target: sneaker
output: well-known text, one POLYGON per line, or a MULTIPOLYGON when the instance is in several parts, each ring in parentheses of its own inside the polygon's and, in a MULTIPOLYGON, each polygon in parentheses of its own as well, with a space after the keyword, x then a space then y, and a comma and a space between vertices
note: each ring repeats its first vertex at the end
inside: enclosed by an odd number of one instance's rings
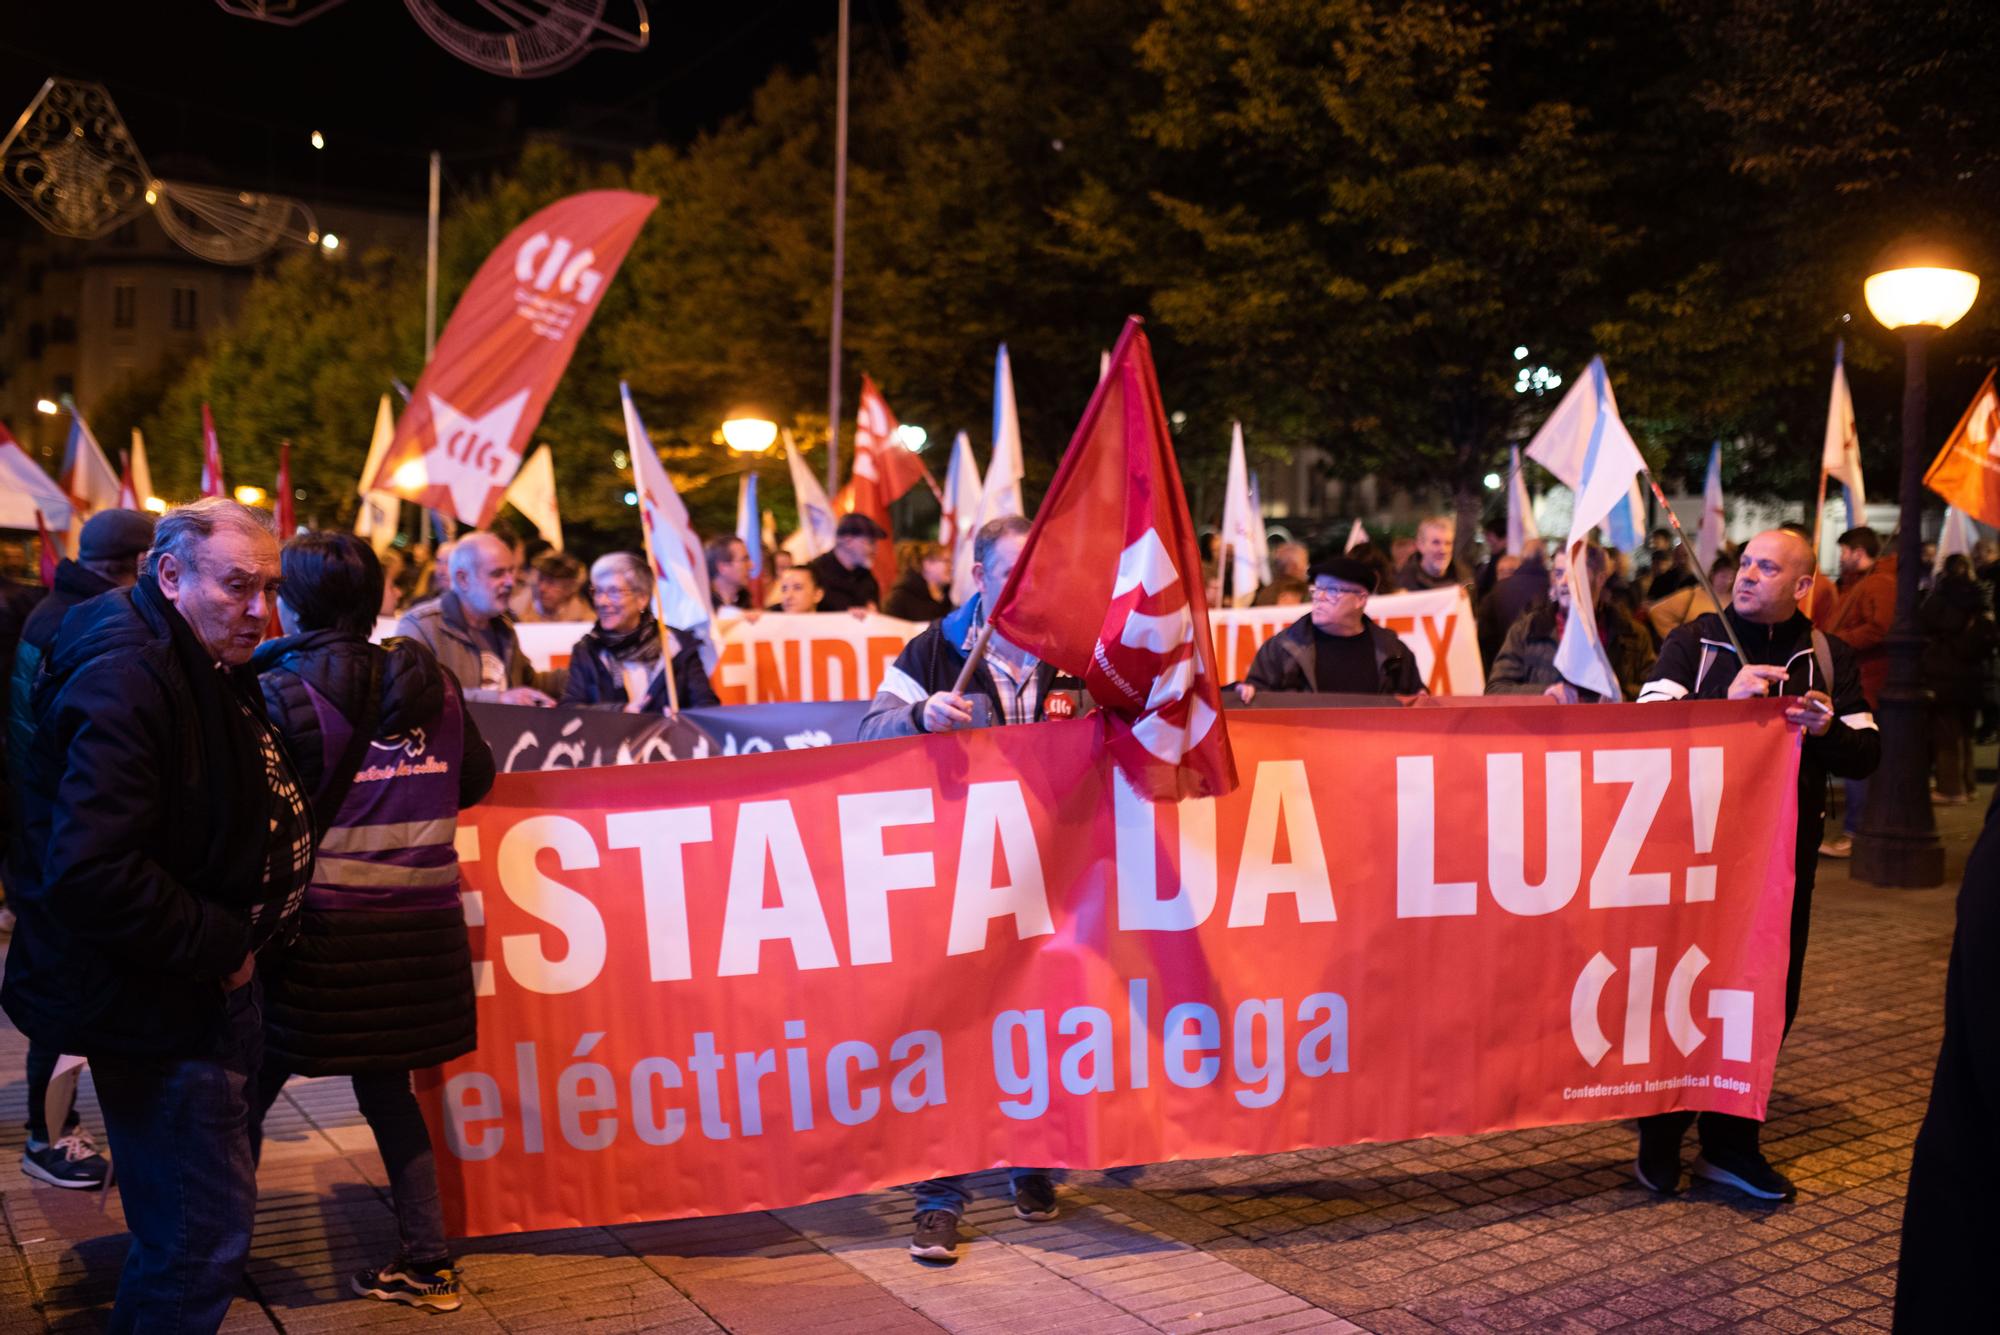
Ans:
POLYGON ((1965 795, 1948 795, 1934 790, 1931 794, 1931 801, 1934 805, 1945 806, 1955 806, 1967 804, 1970 799, 1965 795))
POLYGON ((1014 1211, 1019 1218, 1033 1223, 1055 1219, 1059 1212, 1054 1184, 1048 1176, 1040 1174, 1018 1180, 1013 1187, 1014 1211))
POLYGON ((961 1241, 958 1229, 959 1217, 951 1211, 942 1209, 930 1209, 916 1214, 909 1251, 912 1257, 920 1261, 938 1264, 951 1264, 956 1262, 961 1241))
POLYGON ((1642 1133, 1639 1152, 1633 1164, 1633 1175, 1640 1185, 1657 1196, 1670 1197, 1678 1195, 1681 1189, 1680 1137, 1678 1132, 1671 1141, 1664 1136, 1653 1137, 1654 1143, 1648 1145, 1648 1137, 1642 1133))
POLYGON ((1734 1189, 1757 1199, 1774 1202, 1792 1200, 1796 1195, 1796 1187, 1789 1179, 1774 1169, 1759 1151, 1704 1150, 1693 1166, 1694 1175, 1734 1189))
POLYGON ((1853 843, 1851 837, 1842 836, 1822 842, 1818 851, 1821 856, 1840 859, 1852 857, 1853 843))
POLYGON ((381 1269, 362 1270, 351 1278, 351 1287, 357 1295, 442 1312, 457 1311, 462 1305, 462 1290, 458 1273, 448 1260, 418 1264, 400 1258, 381 1269))
POLYGON ((109 1163, 97 1150, 88 1133, 79 1129, 67 1133, 52 1143, 27 1142, 21 1161, 22 1171, 29 1176, 52 1186, 69 1189, 94 1190, 104 1187, 109 1173, 109 1163))

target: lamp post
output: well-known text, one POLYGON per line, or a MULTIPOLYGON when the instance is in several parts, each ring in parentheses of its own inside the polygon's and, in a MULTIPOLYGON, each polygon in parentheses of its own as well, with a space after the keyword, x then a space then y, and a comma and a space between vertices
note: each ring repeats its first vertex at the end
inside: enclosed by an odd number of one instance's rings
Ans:
POLYGON ((1921 558, 1922 479, 1926 461, 1926 360, 1929 341, 1965 315, 1977 297, 1979 281, 1947 246, 1920 240, 1904 240, 1885 250, 1863 288, 1867 306, 1881 324, 1902 336, 1906 349, 1897 580, 1893 624, 1887 640, 1888 674, 1876 711, 1882 735, 1882 763, 1868 786, 1867 804, 1855 842, 1852 869, 1857 879, 1879 886, 1926 887, 1942 883, 1944 866, 1929 795, 1929 693, 1921 683, 1922 640, 1915 619, 1921 558))

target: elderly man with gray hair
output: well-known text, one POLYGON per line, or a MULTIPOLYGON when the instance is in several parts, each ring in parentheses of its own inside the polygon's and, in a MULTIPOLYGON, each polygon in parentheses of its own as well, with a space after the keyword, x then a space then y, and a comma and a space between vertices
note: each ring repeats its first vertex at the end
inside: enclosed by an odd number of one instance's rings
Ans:
POLYGON ((219 497, 170 511, 159 523, 137 584, 84 602, 66 614, 32 693, 33 732, 21 794, 25 844, 14 899, 19 917, 0 997, 9 1016, 35 1042, 90 1059, 132 1240, 111 1319, 111 1330, 215 1331, 230 1307, 249 1247, 257 1193, 249 1139, 249 1094, 262 1053, 256 951, 295 932, 317 841, 307 798, 269 724, 250 659, 272 614, 280 552, 264 515, 219 497))
POLYGON ((538 674, 521 649, 507 610, 518 575, 518 560, 510 546, 492 533, 475 532, 459 540, 450 553, 447 588, 436 600, 414 607, 398 622, 396 633, 422 642, 459 683, 466 700, 547 707, 556 703, 548 688, 560 691, 560 682, 538 674))

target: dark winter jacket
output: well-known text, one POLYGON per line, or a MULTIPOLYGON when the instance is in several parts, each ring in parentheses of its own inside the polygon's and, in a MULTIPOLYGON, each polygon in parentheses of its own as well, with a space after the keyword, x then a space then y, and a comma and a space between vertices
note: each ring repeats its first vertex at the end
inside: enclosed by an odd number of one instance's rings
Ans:
POLYGON ((9 757, 25 757, 33 731, 30 699, 35 679, 66 613, 72 608, 117 586, 110 580, 66 558, 58 565, 53 586, 25 618, 12 663, 8 711, 7 749, 9 757))
MULTIPOLYGON (((1486 695, 1537 695, 1562 679, 1554 664, 1560 637, 1554 602, 1546 599, 1521 614, 1510 628, 1487 676, 1486 695)), ((1636 698, 1653 654, 1650 637, 1620 606, 1608 605, 1599 613, 1598 624, 1605 651, 1626 698, 1636 698)), ((1596 692, 1578 688, 1578 698, 1590 704, 1601 700, 1596 692)))
MULTIPOLYGON (((981 598, 976 595, 945 618, 931 625, 908 643, 885 673, 881 686, 859 728, 859 741, 923 734, 923 711, 930 694, 953 689, 966 658, 966 648, 976 633, 981 598)), ((1037 699, 1036 722, 1049 718, 1048 705, 1052 693, 1064 693, 1082 699, 1081 682, 1060 674, 1054 665, 1044 662, 1036 666, 1037 699)), ((1000 695, 990 667, 982 659, 966 689, 969 697, 985 706, 987 723, 1005 718, 1000 695)))
MULTIPOLYGON (((1792 696, 1818 689, 1833 701, 1834 717, 1825 735, 1804 737, 1798 780, 1798 847, 1802 861, 1821 841, 1827 776, 1864 779, 1880 764, 1880 737, 1852 650, 1836 636, 1823 635, 1832 680, 1820 665, 1813 638, 1813 625, 1802 612, 1775 626, 1747 621, 1731 610, 1726 614, 1753 663, 1786 667, 1790 676, 1778 693, 1792 696)), ((1639 695, 1640 703, 1686 699, 1718 700, 1727 698, 1729 686, 1742 667, 1719 615, 1710 612, 1670 633, 1639 695)))
POLYGON ((456 811, 482 800, 493 784, 494 762, 453 681, 423 644, 396 638, 379 647, 344 631, 322 630, 265 643, 253 661, 272 720, 295 757, 301 783, 326 831, 296 940, 259 959, 265 986, 266 1060, 305 1075, 411 1070, 438 1064, 473 1049, 476 1031, 470 952, 452 845, 456 811), (358 745, 354 732, 367 718, 373 700, 369 745, 358 745), (375 849, 369 835, 394 830, 393 844, 375 849), (433 758, 455 772, 424 773, 433 758), (349 877, 335 872, 340 866, 360 869, 349 877), (361 849, 380 855, 364 864, 361 849))
MULTIPOLYGON (((1309 613, 1261 645, 1243 681, 1262 692, 1317 692, 1316 643, 1309 613)), ((1426 693, 1413 653, 1396 634, 1364 617, 1364 626, 1373 641, 1378 678, 1376 694, 1406 696, 1426 693)))
POLYGON ((36 726, 19 794, 25 835, 9 900, 19 914, 0 1002, 29 1037, 64 1052, 184 1057, 210 1052, 225 1020, 223 980, 240 966, 253 940, 251 913, 270 896, 263 879, 275 813, 258 734, 264 703, 250 668, 220 669, 150 577, 135 587, 93 599, 66 614, 30 701, 36 726))
MULTIPOLYGON (((641 712, 663 714, 669 705, 665 676, 657 672, 660 640, 657 623, 648 611, 636 633, 621 637, 608 637, 599 623, 579 639, 571 653, 568 676, 561 699, 563 705, 624 707, 629 702, 623 675, 608 647, 612 640, 628 641, 652 654, 642 656, 655 670, 641 712)), ((708 675, 697 644, 691 636, 673 632, 680 645, 671 663, 680 708, 714 706, 720 703, 708 675)))
POLYGON ((1397 583, 1400 590, 1408 592, 1426 591, 1457 586, 1471 587, 1473 580, 1455 558, 1440 575, 1433 575, 1423 568, 1420 554, 1412 552, 1396 572, 1397 583))
POLYGON ((1918 610, 1918 623, 1924 637, 1922 664, 1925 685, 1929 687, 1938 706, 1964 710, 1979 705, 1982 672, 2000 637, 1992 619, 1986 613, 1984 594, 1978 581, 1968 575, 1942 575, 1918 610))
POLYGON ((949 598, 933 598, 920 565, 905 571, 891 592, 884 611, 888 616, 914 622, 935 622, 953 611, 949 598))

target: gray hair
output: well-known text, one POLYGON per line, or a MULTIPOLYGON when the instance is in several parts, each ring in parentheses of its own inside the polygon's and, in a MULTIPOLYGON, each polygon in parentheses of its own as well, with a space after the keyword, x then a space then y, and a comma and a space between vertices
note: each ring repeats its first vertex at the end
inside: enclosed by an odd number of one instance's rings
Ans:
POLYGON ((222 529, 274 538, 270 516, 229 498, 211 497, 170 509, 156 524, 152 546, 141 559, 142 574, 157 577, 158 558, 164 554, 172 554, 180 564, 193 565, 195 551, 222 529))
POLYGON ((613 552, 599 558, 590 566, 590 578, 593 585, 601 578, 608 576, 626 577, 640 598, 650 598, 654 585, 653 574, 641 558, 631 552, 613 552))
POLYGON ((974 534, 973 561, 983 567, 988 564, 992 551, 1003 538, 1011 535, 1028 533, 1032 526, 1025 517, 1018 515, 1003 515, 987 522, 974 534))
POLYGON ((496 548, 503 557, 510 559, 514 556, 513 548, 497 535, 482 530, 470 533, 450 544, 450 551, 446 560, 447 582, 455 582, 457 576, 464 573, 469 578, 478 577, 481 551, 496 548))

